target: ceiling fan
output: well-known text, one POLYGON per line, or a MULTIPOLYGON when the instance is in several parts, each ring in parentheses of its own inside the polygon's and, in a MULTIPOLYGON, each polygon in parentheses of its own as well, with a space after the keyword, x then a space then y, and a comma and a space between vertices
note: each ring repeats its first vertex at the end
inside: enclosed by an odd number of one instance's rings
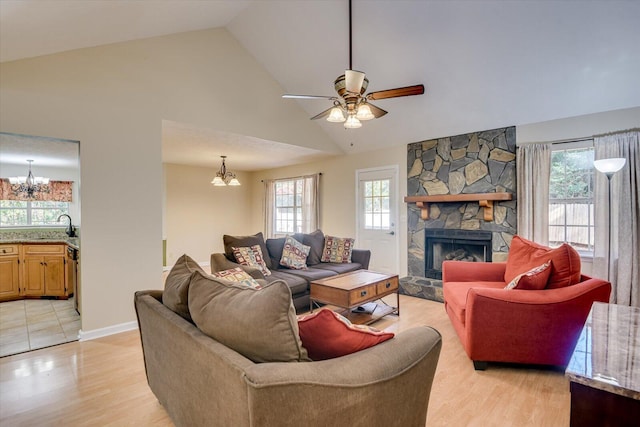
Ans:
POLYGON ((327 99, 333 101, 333 106, 311 118, 311 120, 323 118, 330 122, 344 123, 344 127, 349 129, 362 127, 362 121, 383 117, 388 112, 370 103, 369 101, 424 94, 424 88, 422 84, 373 92, 365 94, 369 82, 364 72, 353 70, 352 63, 352 9, 351 0, 349 0, 349 69, 334 81, 334 87, 338 96, 301 95, 287 94, 282 95, 283 98, 304 99, 327 99))

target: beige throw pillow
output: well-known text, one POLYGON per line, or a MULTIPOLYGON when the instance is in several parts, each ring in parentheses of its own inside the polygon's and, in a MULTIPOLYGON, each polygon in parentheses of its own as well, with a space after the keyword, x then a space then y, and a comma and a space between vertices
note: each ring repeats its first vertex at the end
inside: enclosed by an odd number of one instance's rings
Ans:
POLYGON ((192 279, 189 292, 189 308, 195 324, 202 332, 255 362, 289 362, 310 360, 300 340, 297 319, 289 288, 283 281, 277 280, 259 290, 239 284, 222 281, 197 272, 192 279))

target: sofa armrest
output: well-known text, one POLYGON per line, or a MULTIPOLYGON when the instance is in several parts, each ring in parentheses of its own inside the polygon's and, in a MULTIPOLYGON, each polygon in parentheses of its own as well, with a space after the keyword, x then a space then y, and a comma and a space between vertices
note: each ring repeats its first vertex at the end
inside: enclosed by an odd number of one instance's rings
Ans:
POLYGON ((361 264, 363 269, 368 269, 371 255, 371 251, 363 249, 353 249, 351 258, 352 262, 361 264))
POLYGON ((504 275, 506 268, 506 263, 477 262, 451 261, 444 261, 442 265, 442 279, 444 283, 449 282, 471 282, 484 281, 499 282, 504 281, 504 275))
POLYGON ((329 360, 306 363, 274 363, 256 364, 247 368, 245 372, 245 380, 248 384, 251 419, 256 421, 254 425, 267 425, 290 426, 363 425, 363 413, 377 425, 424 426, 430 392, 442 344, 440 335, 435 329, 425 326, 419 326, 398 334, 392 339, 376 346, 353 354, 329 360), (335 410, 327 411, 329 404, 335 410))
POLYGON ((611 284, 603 280, 589 278, 585 281, 563 288, 539 290, 512 290, 489 288, 470 288, 468 292, 465 315, 465 323, 467 343, 466 348, 468 355, 474 360, 506 361, 520 363, 543 363, 551 365, 566 365, 594 301, 608 302, 611 290, 611 284), (502 360, 496 359, 496 347, 499 343, 501 348, 499 353, 502 360))
POLYGON ((255 279, 259 279, 263 280, 266 278, 263 274, 258 268, 242 265, 229 260, 223 253, 215 253, 211 254, 210 263, 211 273, 227 270, 239 267, 241 268, 251 276, 255 279))

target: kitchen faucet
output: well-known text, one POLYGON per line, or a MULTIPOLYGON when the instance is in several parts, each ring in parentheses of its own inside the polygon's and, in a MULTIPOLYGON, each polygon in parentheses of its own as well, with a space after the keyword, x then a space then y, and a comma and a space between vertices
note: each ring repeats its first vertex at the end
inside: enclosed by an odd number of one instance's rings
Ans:
POLYGON ((75 231, 75 227, 73 226, 72 225, 72 221, 71 217, 67 214, 63 214, 58 217, 57 222, 61 222, 60 221, 62 217, 67 217, 69 220, 69 224, 67 229, 66 230, 66 234, 70 237, 76 237, 75 231))

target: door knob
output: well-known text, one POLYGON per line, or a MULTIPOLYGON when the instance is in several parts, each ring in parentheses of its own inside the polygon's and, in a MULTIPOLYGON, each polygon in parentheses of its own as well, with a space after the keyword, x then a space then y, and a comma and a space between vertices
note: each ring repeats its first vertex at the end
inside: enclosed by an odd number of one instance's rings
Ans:
POLYGON ((391 231, 387 234, 391 235, 395 235, 395 232, 393 231, 391 231))

